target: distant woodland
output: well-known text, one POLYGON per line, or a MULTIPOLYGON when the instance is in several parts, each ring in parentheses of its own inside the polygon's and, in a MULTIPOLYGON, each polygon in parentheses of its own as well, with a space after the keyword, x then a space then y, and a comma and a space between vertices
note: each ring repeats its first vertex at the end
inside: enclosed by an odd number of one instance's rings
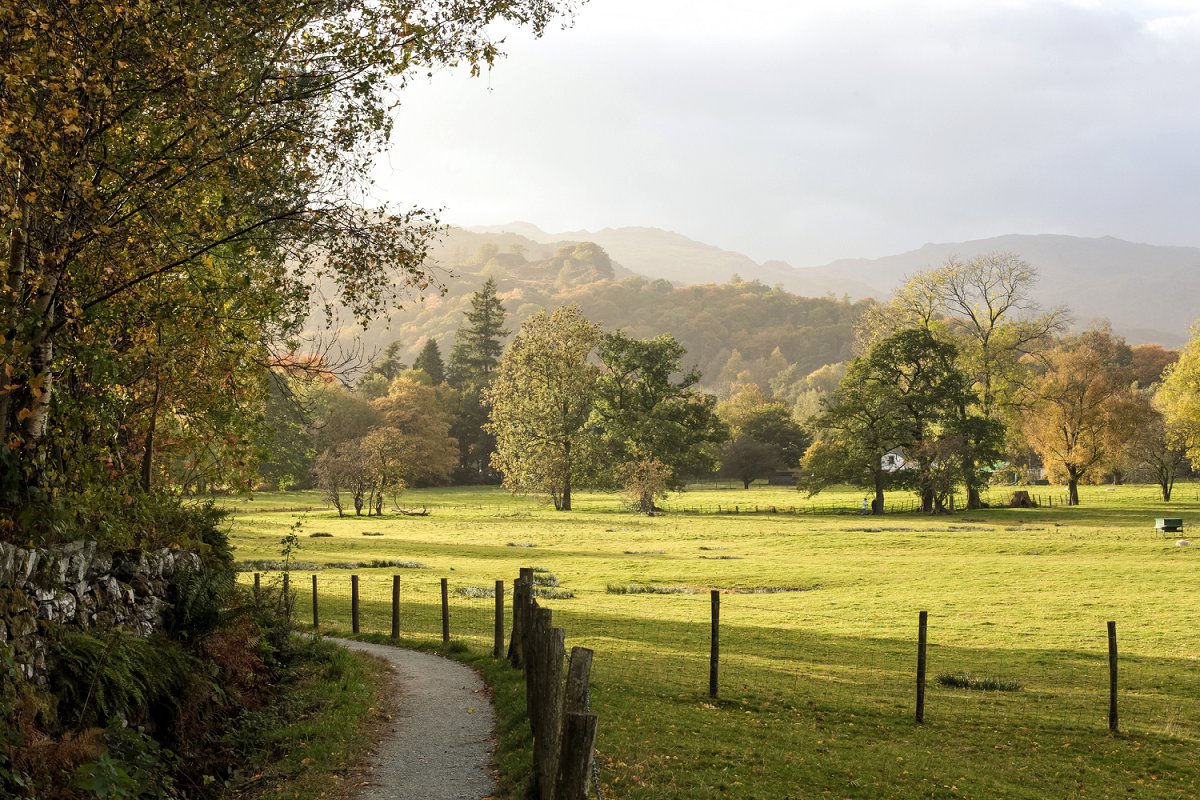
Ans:
POLYGON ((683 286, 630 274, 592 242, 541 244, 514 234, 478 234, 453 228, 433 255, 445 293, 394 312, 389 326, 374 326, 364 337, 370 351, 382 351, 396 341, 402 359, 411 364, 429 338, 447 353, 473 293, 488 278, 495 280, 512 331, 539 310, 575 303, 589 320, 639 339, 670 332, 687 351, 684 364, 699 367, 703 387, 721 397, 727 394, 731 384, 749 380, 766 388, 782 373, 801 378, 825 365, 850 359, 854 325, 873 301, 804 297, 754 281, 731 280, 723 284, 683 286))

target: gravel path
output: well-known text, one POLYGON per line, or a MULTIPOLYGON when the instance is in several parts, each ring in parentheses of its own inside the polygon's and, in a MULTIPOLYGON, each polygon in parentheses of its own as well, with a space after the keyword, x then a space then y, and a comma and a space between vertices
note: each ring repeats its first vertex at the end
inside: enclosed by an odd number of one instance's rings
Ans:
POLYGON ((496 789, 490 767, 496 719, 490 696, 481 678, 467 666, 438 656, 393 647, 349 640, 331 639, 344 647, 383 658, 393 667, 400 691, 394 696, 389 738, 379 742, 367 776, 369 785, 359 793, 356 800, 399 800, 406 798, 429 800, 478 800, 489 797, 496 789))

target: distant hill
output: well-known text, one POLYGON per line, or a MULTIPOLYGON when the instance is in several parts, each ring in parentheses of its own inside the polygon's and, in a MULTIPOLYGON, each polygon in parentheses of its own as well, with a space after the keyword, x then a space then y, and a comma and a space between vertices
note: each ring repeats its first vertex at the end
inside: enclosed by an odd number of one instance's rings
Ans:
POLYGON ((529 223, 515 222, 502 225, 470 227, 471 232, 495 235, 517 235, 542 244, 552 244, 567 241, 591 241, 603 247, 613 260, 631 273, 684 285, 726 283, 735 275, 747 281, 758 281, 768 286, 778 286, 802 296, 819 297, 826 295, 864 297, 879 294, 872 286, 819 270, 799 270, 782 261, 768 261, 761 264, 742 254, 699 242, 674 232, 648 227, 607 228, 597 231, 579 231, 560 233, 548 233, 529 223))
POLYGON ((1180 346, 1187 338, 1189 326, 1200 316, 1200 248, 1160 246, 1134 243, 1110 237, 1088 238, 1048 235, 1011 235, 958 243, 928 244, 917 250, 878 259, 845 259, 799 272, 827 276, 841 275, 872 287, 876 297, 887 297, 909 274, 942 264, 953 255, 963 260, 989 252, 1014 252, 1039 270, 1038 299, 1044 306, 1064 305, 1071 309, 1077 323, 1084 324, 1098 318, 1108 318, 1116 330, 1135 343, 1153 341, 1169 346, 1180 346))
POLYGON ((456 330, 462 325, 471 296, 489 276, 497 281, 499 295, 509 314, 507 327, 515 333, 521 322, 539 310, 576 302, 591 320, 642 338, 671 332, 688 350, 684 363, 701 367, 705 385, 713 389, 744 378, 764 384, 788 367, 800 377, 824 365, 850 358, 853 327, 867 303, 827 297, 806 297, 752 279, 683 285, 664 279, 633 274, 593 240, 553 240, 532 228, 490 233, 450 228, 429 259, 447 292, 395 310, 387 324, 377 324, 364 331, 348 325, 343 331, 347 338, 359 336, 369 351, 379 351, 393 341, 401 341, 404 360, 410 364, 427 337, 435 339, 444 357, 448 357, 456 330))
POLYGON ((528 223, 516 222, 470 230, 500 236, 515 236, 545 246, 566 241, 592 241, 604 248, 621 270, 684 285, 726 282, 734 275, 807 296, 888 297, 908 274, 940 265, 953 256, 966 259, 989 252, 1014 252, 1039 269, 1038 300, 1044 306, 1067 305, 1080 325, 1105 317, 1132 342, 1154 342, 1177 347, 1187 340, 1189 327, 1200 315, 1200 248, 1159 246, 1135 243, 1112 238, 1085 238, 1061 235, 1011 235, 965 242, 929 244, 913 251, 875 259, 843 259, 821 266, 797 268, 779 260, 759 264, 745 255, 698 242, 676 233, 652 228, 635 227, 550 234, 528 223))

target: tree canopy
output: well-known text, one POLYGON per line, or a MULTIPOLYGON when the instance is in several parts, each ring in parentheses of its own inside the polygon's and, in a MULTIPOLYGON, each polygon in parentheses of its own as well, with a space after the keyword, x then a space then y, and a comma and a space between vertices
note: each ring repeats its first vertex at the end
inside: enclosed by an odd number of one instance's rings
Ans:
POLYGON ((600 444, 597 432, 589 426, 599 368, 587 360, 602 336, 599 326, 587 320, 576 306, 566 306, 548 314, 543 310, 526 321, 503 355, 491 385, 484 392, 484 401, 492 410, 486 427, 497 439, 491 464, 504 475, 504 485, 514 491, 548 495, 558 510, 571 511, 573 489, 591 479, 598 466, 600 444))
POLYGON ((502 18, 540 33, 554 16, 573 9, 571 0, 478 4, 454 0, 305 2, 268 0, 214 7, 194 0, 164 3, 32 0, 0 7, 0 78, 5 88, 0 120, 0 361, 7 378, 0 392, 0 428, 8 504, 36 499, 57 486, 88 480, 88 465, 107 458, 121 474, 144 475, 164 425, 185 434, 261 418, 267 368, 282 363, 313 303, 330 311, 335 301, 363 319, 387 307, 398 294, 426 289, 430 280, 421 264, 437 221, 432 213, 416 208, 397 213, 362 210, 355 201, 368 179, 373 156, 389 139, 394 88, 436 66, 460 64, 479 72, 500 55, 488 27, 502 18))

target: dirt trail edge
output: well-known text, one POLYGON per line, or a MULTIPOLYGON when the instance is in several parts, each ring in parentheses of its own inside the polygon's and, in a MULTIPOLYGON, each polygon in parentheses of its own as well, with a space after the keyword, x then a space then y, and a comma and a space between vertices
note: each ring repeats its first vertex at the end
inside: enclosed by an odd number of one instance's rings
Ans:
POLYGON ((406 798, 429 800, 481 800, 493 794, 496 786, 491 770, 496 717, 489 692, 481 678, 469 667, 442 657, 383 645, 330 638, 339 645, 384 659, 393 667, 399 690, 393 701, 390 735, 378 743, 367 777, 370 784, 356 795, 357 800, 399 800, 406 798))

